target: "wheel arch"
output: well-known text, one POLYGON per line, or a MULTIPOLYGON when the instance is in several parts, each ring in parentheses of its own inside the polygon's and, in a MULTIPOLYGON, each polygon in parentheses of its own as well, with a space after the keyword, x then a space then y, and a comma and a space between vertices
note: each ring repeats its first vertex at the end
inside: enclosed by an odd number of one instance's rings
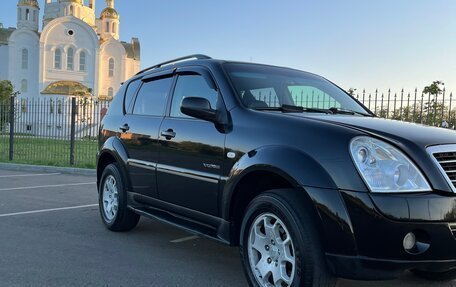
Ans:
POLYGON ((130 183, 129 178, 127 172, 127 165, 128 155, 123 145, 117 137, 112 137, 105 141, 105 142, 102 146, 98 154, 97 165, 97 171, 96 169, 97 177, 97 186, 99 186, 100 181, 103 171, 105 167, 112 163, 118 163, 120 168, 123 175, 126 180, 126 187, 130 189, 130 183))
MULTIPOLYGON (((266 191, 274 189, 293 189, 297 192, 301 193, 306 206, 311 206, 312 214, 318 217, 318 213, 311 196, 307 193, 305 185, 334 188, 335 184, 327 172, 312 158, 308 155, 296 149, 279 146, 270 146, 257 149, 245 154, 233 167, 224 189, 221 203, 222 209, 222 217, 232 223, 231 234, 231 241, 233 245, 238 245, 239 241, 240 227, 245 210, 253 198, 266 191)), ((316 225, 321 226, 323 222, 319 221, 316 225)))

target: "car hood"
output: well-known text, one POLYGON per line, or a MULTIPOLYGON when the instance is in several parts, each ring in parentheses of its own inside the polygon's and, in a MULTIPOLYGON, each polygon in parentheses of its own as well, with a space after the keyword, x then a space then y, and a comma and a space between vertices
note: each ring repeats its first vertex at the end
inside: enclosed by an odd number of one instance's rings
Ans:
POLYGON ((452 144, 456 143, 456 131, 448 129, 427 126, 419 124, 405 122, 374 117, 350 116, 346 115, 323 115, 321 116, 310 117, 313 119, 339 125, 356 129, 375 136, 386 138, 401 145, 408 141, 411 144, 420 146, 421 148, 425 148, 429 146, 443 144, 452 144))

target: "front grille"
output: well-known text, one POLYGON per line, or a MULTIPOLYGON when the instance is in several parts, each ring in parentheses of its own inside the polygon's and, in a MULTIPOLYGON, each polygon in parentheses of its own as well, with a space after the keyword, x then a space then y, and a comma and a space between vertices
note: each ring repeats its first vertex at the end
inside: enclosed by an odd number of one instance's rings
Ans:
POLYGON ((456 147, 455 143, 450 145, 443 145, 428 147, 427 151, 432 158, 452 189, 452 191, 456 193, 456 147))
POLYGON ((455 238, 456 238, 456 223, 450 223, 449 226, 450 230, 455 238))
POLYGON ((456 152, 442 152, 440 153, 435 153, 433 154, 435 158, 442 168, 448 177, 454 187, 456 187, 456 152))

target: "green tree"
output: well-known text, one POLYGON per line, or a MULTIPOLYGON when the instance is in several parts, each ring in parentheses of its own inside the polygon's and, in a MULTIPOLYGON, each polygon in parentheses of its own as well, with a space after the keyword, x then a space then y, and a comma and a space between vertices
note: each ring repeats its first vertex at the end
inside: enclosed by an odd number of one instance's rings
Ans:
POLYGON ((444 85, 445 84, 441 81, 433 81, 433 83, 428 86, 424 87, 423 92, 424 94, 428 94, 432 95, 437 96, 442 93, 443 90, 439 87, 444 85))
POLYGON ((355 95, 356 88, 349 88, 347 92, 349 94, 352 96, 356 96, 355 95))
POLYGON ((11 82, 7 80, 3 80, 1 81, 0 82, 0 102, 3 102, 7 100, 12 96, 13 96, 14 90, 13 86, 11 82))
POLYGON ((19 94, 19 92, 15 92, 13 86, 11 82, 7 80, 1 80, 0 83, 0 132, 4 131, 6 127, 6 124, 9 122, 10 116, 9 117, 10 111, 10 101, 11 99, 19 94))
POLYGON ((428 86, 424 87, 423 94, 428 94, 430 98, 433 97, 430 101, 425 103, 423 111, 424 113, 423 118, 427 125, 438 126, 441 124, 444 119, 442 116, 442 112, 444 115, 447 109, 443 103, 438 103, 438 96, 442 94, 443 90, 442 91, 441 85, 443 88, 444 84, 442 81, 434 81, 428 86))

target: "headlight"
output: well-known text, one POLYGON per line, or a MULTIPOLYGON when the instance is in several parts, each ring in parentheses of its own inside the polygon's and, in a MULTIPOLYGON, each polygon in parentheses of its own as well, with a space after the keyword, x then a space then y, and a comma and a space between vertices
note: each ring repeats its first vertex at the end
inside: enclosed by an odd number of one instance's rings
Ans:
POLYGON ((351 141, 350 148, 351 155, 356 167, 369 188, 373 192, 415 192, 430 191, 431 189, 428 183, 422 174, 418 169, 401 151, 387 143, 370 137, 356 137, 351 141))

